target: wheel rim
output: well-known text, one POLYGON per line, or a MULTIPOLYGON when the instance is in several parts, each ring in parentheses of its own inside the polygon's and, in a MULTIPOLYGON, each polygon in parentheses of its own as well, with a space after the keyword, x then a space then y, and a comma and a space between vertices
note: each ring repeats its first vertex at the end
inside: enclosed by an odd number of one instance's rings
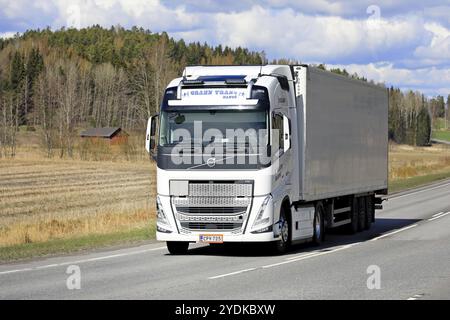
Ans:
POLYGON ((320 214, 317 214, 316 216, 315 223, 315 227, 314 225, 315 231, 316 239, 320 239, 321 235, 321 227, 320 214))
POLYGON ((281 219, 281 234, 282 242, 285 243, 288 241, 289 233, 288 225, 287 221, 283 216, 281 219))

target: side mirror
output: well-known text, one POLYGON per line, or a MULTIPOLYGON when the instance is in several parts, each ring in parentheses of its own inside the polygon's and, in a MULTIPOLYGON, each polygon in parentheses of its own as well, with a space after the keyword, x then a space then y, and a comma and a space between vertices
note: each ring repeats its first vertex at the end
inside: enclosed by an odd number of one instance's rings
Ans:
POLYGON ((284 132, 283 141, 283 150, 285 153, 288 149, 289 151, 291 141, 290 136, 291 135, 290 130, 290 122, 289 118, 284 115, 283 116, 283 134, 284 132))
POLYGON ((282 89, 286 91, 289 91, 289 82, 286 76, 280 75, 279 76, 278 74, 277 79, 279 82, 282 89))
POLYGON ((159 115, 157 114, 152 116, 148 119, 148 120, 146 132, 146 136, 145 147, 147 152, 153 157, 155 156, 156 142, 156 137, 157 127, 159 115))

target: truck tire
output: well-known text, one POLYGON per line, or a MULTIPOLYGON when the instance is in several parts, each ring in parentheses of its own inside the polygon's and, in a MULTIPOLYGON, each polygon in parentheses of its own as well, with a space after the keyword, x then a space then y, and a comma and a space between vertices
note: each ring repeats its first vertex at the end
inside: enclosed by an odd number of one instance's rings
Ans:
POLYGON ((366 207, 366 197, 360 197, 358 198, 359 208, 358 227, 358 231, 363 231, 365 228, 365 224, 367 212, 366 207))
POLYGON ((369 230, 371 226, 373 213, 372 212, 373 202, 373 198, 372 196, 368 196, 367 198, 366 196, 366 202, 365 200, 366 206, 365 223, 364 228, 365 230, 369 230))
POLYGON ((372 223, 375 223, 376 218, 375 217, 375 196, 372 196, 371 199, 372 203, 371 201, 371 219, 372 223))
POLYGON ((189 242, 171 241, 169 241, 165 244, 167 244, 167 248, 170 254, 175 255, 179 255, 187 253, 189 245, 189 242))
POLYGON ((358 198, 354 197, 353 198, 351 204, 351 210, 350 217, 351 221, 349 225, 348 226, 348 230, 350 234, 354 234, 358 231, 359 219, 359 203, 358 198))
POLYGON ((280 212, 280 220, 281 228, 280 232, 281 238, 280 240, 275 242, 275 252, 279 254, 282 254, 286 252, 290 246, 291 242, 291 225, 284 208, 282 205, 280 212))
POLYGON ((314 245, 319 245, 323 242, 324 238, 325 231, 324 226, 324 210, 323 206, 320 202, 316 204, 314 217, 313 226, 313 234, 312 241, 314 245))

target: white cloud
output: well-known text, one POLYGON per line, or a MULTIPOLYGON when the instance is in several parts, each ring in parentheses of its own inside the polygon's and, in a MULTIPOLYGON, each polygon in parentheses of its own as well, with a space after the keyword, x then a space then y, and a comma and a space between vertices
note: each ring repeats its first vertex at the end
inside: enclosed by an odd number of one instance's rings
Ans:
POLYGON ((256 5, 251 10, 235 13, 217 13, 215 32, 218 41, 232 46, 249 46, 260 50, 264 49, 272 56, 287 56, 305 61, 315 60, 342 61, 352 59, 364 62, 383 59, 389 56, 395 56, 411 53, 417 46, 425 46, 431 39, 432 33, 423 27, 423 21, 419 18, 412 16, 399 17, 394 19, 347 19, 335 16, 314 16, 302 14, 291 9, 271 10, 256 5))
POLYGON ((264 50, 269 58, 291 58, 305 62, 323 62, 327 64, 345 65, 372 71, 365 76, 369 78, 389 80, 398 85, 421 85, 427 90, 433 86, 431 79, 439 81, 434 86, 437 91, 449 89, 438 79, 447 79, 450 66, 450 8, 447 1, 431 0, 426 2, 403 0, 396 1, 386 0, 350 0, 346 1, 324 0, 305 0, 300 2, 293 0, 242 0, 237 2, 233 0, 74 0, 36 0, 32 2, 25 0, 0 0, 0 35, 13 35, 15 31, 23 32, 27 29, 43 28, 50 26, 55 29, 64 26, 84 27, 97 24, 107 27, 119 24, 125 27, 138 26, 156 32, 166 31, 176 38, 184 38, 187 42, 198 41, 217 45, 240 46, 259 51, 264 50), (417 84, 409 78, 415 76, 429 77, 437 75, 436 79, 431 77, 417 84))
POLYGON ((431 41, 428 46, 420 46, 415 49, 414 56, 421 59, 425 59, 435 61, 442 63, 450 64, 450 30, 447 29, 435 23, 429 23, 424 25, 425 29, 426 29, 433 33, 433 37, 431 41))
POLYGON ((58 18, 53 21, 52 25, 55 29, 64 26, 85 27, 97 24, 102 25, 107 27, 119 24, 129 27, 135 25, 141 27, 148 28, 153 31, 167 31, 185 29, 190 28, 198 23, 197 15, 186 12, 183 6, 178 6, 171 8, 165 6, 158 0, 81 0, 75 1, 53 0, 58 9, 59 13, 58 18))
POLYGON ((266 0, 262 6, 264 7, 266 5, 270 7, 281 8, 291 7, 307 13, 318 13, 323 14, 340 15, 345 13, 344 9, 345 3, 325 0, 305 0, 300 2, 293 0, 266 0))
POLYGON ((6 39, 10 38, 13 38, 15 36, 16 32, 0 32, 0 38, 6 39))
POLYGON ((444 68, 430 67, 413 69, 401 68, 395 67, 391 62, 378 62, 380 63, 358 64, 350 64, 346 65, 342 64, 336 65, 326 65, 331 68, 344 68, 351 74, 356 73, 361 76, 371 79, 378 83, 384 83, 389 86, 391 85, 405 89, 419 90, 429 95, 441 94, 447 96, 450 92, 450 68, 444 68))

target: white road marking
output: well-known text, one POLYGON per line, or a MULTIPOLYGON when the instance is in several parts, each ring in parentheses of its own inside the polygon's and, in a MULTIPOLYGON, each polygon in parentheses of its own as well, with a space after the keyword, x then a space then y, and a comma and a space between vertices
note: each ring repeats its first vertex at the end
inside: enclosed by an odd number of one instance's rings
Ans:
POLYGON ((216 279, 225 277, 240 274, 246 272, 252 271, 257 269, 255 268, 248 268, 250 269, 246 269, 233 272, 216 276, 211 277, 207 278, 211 280, 213 279, 216 279))
POLYGON ((49 268, 56 267, 59 265, 57 264, 49 264, 51 265, 46 265, 34 267, 37 269, 44 269, 49 268))
POLYGON ((25 271, 30 271, 34 269, 30 268, 23 268, 25 269, 20 269, 5 271, 0 273, 1 274, 8 274, 20 272, 25 271))
MULTIPOLYGON (((230 276, 236 275, 244 272, 253 271, 259 269, 266 269, 303 260, 332 253, 343 250, 347 249, 360 243, 353 243, 353 244, 344 245, 331 250, 325 251, 315 251, 286 258, 285 261, 283 261, 259 267, 241 270, 221 275, 210 277, 207 279, 215 279, 230 276)), ((418 226, 418 224, 413 224, 391 232, 389 232, 381 235, 377 237, 361 243, 375 241, 418 226)), ((441 212, 432 216, 435 217, 428 220, 430 221, 448 215, 450 212, 445 213, 441 212)), ((419 297, 421 295, 415 295, 419 297)))
POLYGON ((438 212, 440 213, 433 214, 432 217, 438 216, 444 213, 445 212, 438 212))
POLYGON ((412 228, 417 226, 417 224, 414 224, 391 232, 383 234, 380 236, 374 238, 368 241, 375 241, 389 236, 395 234, 412 228))
POLYGON ((57 264, 53 264, 38 266, 31 268, 27 268, 19 269, 4 271, 0 272, 0 275, 21 272, 32 271, 63 266, 75 264, 79 264, 89 262, 99 261, 104 260, 120 257, 134 255, 148 252, 153 251, 165 249, 167 247, 159 247, 155 248, 141 250, 119 254, 104 256, 86 259, 81 260, 64 262, 57 264))
POLYGON ((256 270, 261 269, 266 269, 281 265, 287 264, 303 260, 310 258, 327 254, 347 249, 357 244, 355 242, 354 244, 344 245, 345 246, 340 246, 332 250, 326 251, 317 251, 313 253, 305 254, 299 256, 293 257, 291 257, 286 260, 281 262, 268 265, 264 265, 264 266, 240 270, 233 272, 216 276, 208 277, 209 280, 226 277, 229 276, 237 275, 242 273, 256 270))
POLYGON ((263 266, 261 268, 265 269, 275 267, 281 265, 287 264, 311 258, 328 254, 347 249, 351 247, 356 245, 358 243, 354 243, 354 244, 345 245, 329 251, 318 252, 315 254, 301 256, 296 259, 289 260, 281 262, 263 266))
POLYGON ((417 294, 407 299, 408 300, 416 300, 424 296, 424 294, 417 294))
POLYGON ((417 191, 409 193, 403 195, 395 196, 388 198, 389 199, 398 199, 404 197, 413 195, 419 193, 436 189, 444 187, 450 185, 450 183, 446 183, 446 184, 441 185, 431 188, 427 188, 417 191))
POLYGON ((309 253, 298 255, 292 256, 285 259, 286 260, 291 260, 300 258, 312 255, 314 255, 320 252, 321 251, 314 251, 309 253))
POLYGON ((432 218, 428 219, 428 221, 432 221, 443 217, 449 214, 450 214, 450 212, 445 212, 447 213, 444 213, 440 215, 436 216, 432 218))

